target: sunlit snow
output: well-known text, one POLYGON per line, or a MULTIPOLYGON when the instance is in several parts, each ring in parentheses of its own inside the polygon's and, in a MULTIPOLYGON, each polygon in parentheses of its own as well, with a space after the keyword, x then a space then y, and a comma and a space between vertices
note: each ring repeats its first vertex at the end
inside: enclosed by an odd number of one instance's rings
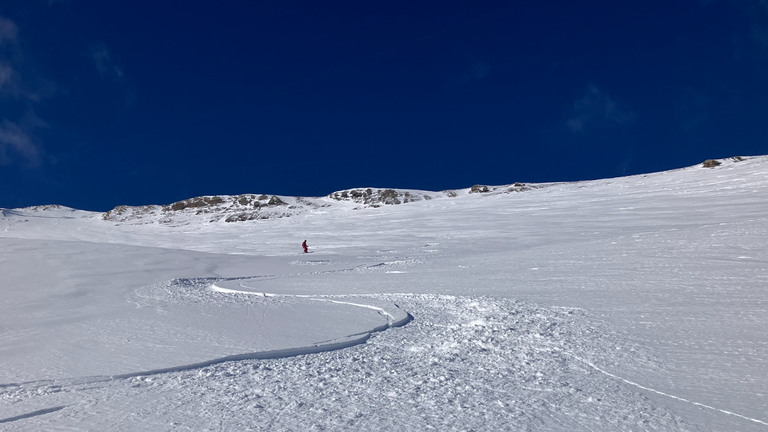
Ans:
POLYGON ((104 220, 103 214, 58 207, 3 209, 0 221, 0 430, 295 430, 768 431, 768 156, 741 160, 725 159, 715 168, 692 167, 661 173, 586 182, 495 187, 487 191, 409 192, 415 201, 377 206, 330 197, 301 199, 285 197, 261 219, 228 222, 199 210, 165 214, 161 208, 121 209, 121 220, 104 220), (301 252, 305 238, 311 253, 301 252))

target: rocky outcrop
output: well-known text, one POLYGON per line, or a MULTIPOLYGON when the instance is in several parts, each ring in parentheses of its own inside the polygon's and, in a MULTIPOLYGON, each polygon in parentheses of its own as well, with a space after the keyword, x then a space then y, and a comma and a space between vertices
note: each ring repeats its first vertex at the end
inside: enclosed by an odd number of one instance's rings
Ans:
POLYGON ((527 185, 523 183, 522 183, 517 182, 507 188, 507 192, 522 192, 530 190, 539 187, 535 185, 527 185))
POLYGON ((52 204, 50 205, 42 205, 32 206, 24 208, 26 210, 36 211, 40 211, 59 210, 64 208, 66 208, 62 206, 57 204, 52 204))
POLYGON ((338 201, 348 201, 375 208, 384 205, 397 205, 406 203, 432 199, 432 195, 437 194, 424 191, 410 191, 390 189, 381 189, 368 188, 364 189, 352 189, 340 191, 328 195, 328 198, 338 201))
POLYGON ((485 193, 489 192, 489 190, 488 186, 478 184, 471 187, 469 192, 470 194, 475 193, 485 193))
POLYGON ((204 197, 198 197, 173 203, 168 206, 164 206, 163 209, 165 211, 171 210, 176 211, 182 210, 188 208, 196 208, 214 206, 220 204, 225 201, 221 197, 217 196, 206 196, 204 197))
POLYGON ((132 206, 120 205, 102 215, 102 219, 106 221, 124 222, 134 220, 140 219, 144 216, 150 216, 158 213, 162 208, 159 206, 154 205, 132 206))
POLYGON ((314 198, 306 197, 291 197, 271 195, 247 194, 231 196, 224 195, 195 197, 165 205, 119 206, 101 215, 103 220, 120 223, 141 224, 164 224, 174 226, 182 226, 194 223, 207 222, 211 223, 218 222, 232 223, 289 217, 325 207, 333 207, 334 202, 355 204, 354 210, 393 205, 398 205, 440 198, 453 198, 465 193, 477 193, 487 195, 525 191, 539 186, 516 183, 512 185, 491 187, 482 185, 476 185, 469 189, 434 192, 427 191, 371 188, 363 188, 351 189, 335 192, 325 197, 314 198))
POLYGON ((221 221, 230 222, 286 217, 296 213, 298 208, 289 206, 281 197, 264 195, 245 194, 234 196, 202 196, 176 202, 167 205, 119 206, 103 214, 102 219, 107 221, 120 222, 174 224, 183 225, 191 219, 202 216, 213 222, 221 221))

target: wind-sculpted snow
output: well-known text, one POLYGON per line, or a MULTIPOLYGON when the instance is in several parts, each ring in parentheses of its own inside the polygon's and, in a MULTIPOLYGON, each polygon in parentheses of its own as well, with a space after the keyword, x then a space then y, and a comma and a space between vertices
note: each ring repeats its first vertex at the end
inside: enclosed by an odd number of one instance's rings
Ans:
POLYGON ((649 370, 660 368, 647 350, 629 343, 625 336, 579 309, 541 307, 508 299, 404 294, 368 296, 375 300, 389 302, 411 312, 415 320, 405 326, 374 335, 366 344, 336 351, 272 360, 249 360, 219 363, 196 369, 95 382, 46 382, 0 388, 1 401, 14 409, 6 416, 20 416, 32 406, 66 406, 60 411, 7 424, 8 430, 47 429, 75 427, 96 430, 169 430, 177 428, 228 430, 659 430, 670 431, 693 430, 685 421, 644 397, 637 389, 591 368, 585 361, 610 369, 623 364, 649 370), (131 411, 120 408, 130 404, 131 411))

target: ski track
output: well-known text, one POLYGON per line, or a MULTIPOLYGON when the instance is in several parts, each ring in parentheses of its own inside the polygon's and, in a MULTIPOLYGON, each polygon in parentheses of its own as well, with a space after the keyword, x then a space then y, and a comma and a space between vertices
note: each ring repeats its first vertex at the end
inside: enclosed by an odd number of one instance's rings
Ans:
MULTIPOLYGON (((63 393, 78 396, 83 393, 108 391, 113 388, 124 390, 126 383, 131 383, 131 387, 142 387, 138 383, 172 381, 174 376, 215 371, 222 369, 240 369, 246 364, 251 365, 253 371, 271 370, 275 362, 301 363, 306 361, 312 363, 308 358, 321 355, 334 356, 331 351, 342 350, 339 355, 344 358, 346 353, 353 354, 350 350, 360 344, 373 345, 377 356, 371 361, 381 361, 385 363, 389 356, 382 351, 382 346, 390 349, 394 346, 406 344, 411 340, 423 341, 427 340, 433 342, 427 347, 410 347, 411 352, 427 352, 434 356, 441 352, 447 352, 458 357, 454 361, 459 360, 457 346, 464 344, 479 344, 481 353, 490 349, 483 343, 488 339, 478 338, 477 334, 466 335, 464 339, 454 337, 451 341, 443 340, 439 337, 423 336, 401 340, 396 344, 371 343, 370 337, 372 333, 403 326, 414 319, 412 315, 399 307, 394 301, 413 305, 416 310, 435 308, 442 304, 461 303, 467 308, 481 311, 506 309, 489 298, 458 297, 454 296, 402 294, 372 295, 295 295, 239 290, 218 286, 230 282, 255 281, 294 276, 299 275, 269 275, 221 279, 178 279, 144 288, 163 293, 162 297, 169 301, 169 295, 176 301, 190 301, 190 294, 197 301, 211 300, 199 298, 206 292, 232 295, 236 298, 255 296, 265 299, 276 299, 289 300, 293 298, 312 301, 319 301, 372 309, 387 317, 388 325, 374 329, 369 333, 353 335, 337 340, 324 342, 306 347, 234 355, 193 364, 111 376, 98 376, 0 385, 0 399, 11 399, 13 403, 20 403, 34 401, 38 398, 63 393), (384 301, 390 304, 390 308, 381 307, 365 303, 366 298, 369 302, 384 301), (265 361, 272 366, 255 366, 257 361, 265 361), (354 301, 338 300, 342 298, 347 299, 354 297, 354 301)), ((540 426, 547 430, 605 430, 606 421, 620 429, 627 426, 624 419, 620 421, 612 417, 616 415, 619 407, 614 404, 606 404, 602 398, 587 396, 587 402, 597 401, 607 405, 610 414, 598 409, 601 414, 595 417, 601 421, 593 423, 583 418, 586 414, 573 415, 585 408, 566 413, 560 411, 570 403, 561 399, 554 402, 548 397, 542 397, 543 393, 554 395, 565 392, 572 396, 583 391, 579 388, 571 388, 566 384, 567 390, 560 389, 544 377, 541 369, 549 373, 562 374, 562 370, 574 369, 574 364, 567 365, 559 364, 554 368, 544 367, 534 368, 530 375, 515 373, 513 382, 505 383, 512 386, 513 390, 501 388, 487 379, 469 385, 497 395, 502 394, 509 397, 522 391, 528 393, 525 404, 542 404, 555 412, 545 412, 552 425, 537 418, 535 424, 519 424, 514 428, 524 430, 532 426, 536 431, 540 426)), ((558 353, 564 358, 570 358, 587 366, 602 375, 621 382, 627 385, 701 407, 737 417, 764 425, 768 424, 760 420, 692 401, 653 389, 611 373, 596 365, 586 358, 600 359, 616 366, 621 363, 635 363, 639 369, 649 366, 637 364, 637 358, 627 358, 624 351, 620 356, 606 357, 598 345, 585 350, 583 346, 575 350, 563 348, 577 342, 595 343, 595 341, 576 337, 586 333, 595 336, 603 332, 611 334, 604 329, 580 328, 584 323, 576 321, 574 338, 569 343, 562 338, 552 339, 545 336, 547 332, 527 330, 523 336, 518 336, 518 341, 524 341, 523 351, 528 350, 523 363, 528 366, 542 362, 542 358, 548 357, 558 353), (585 358, 573 353, 580 352, 585 358)), ((665 430, 694 430, 681 419, 662 409, 655 407, 640 395, 624 389, 625 397, 637 399, 627 406, 645 404, 654 415, 647 418, 636 414, 636 408, 631 409, 635 414, 628 417, 644 425, 641 429, 660 427, 665 430), (662 419, 664 426, 650 426, 662 419)), ((517 330, 493 315, 473 319, 457 314, 457 310, 462 308, 452 307, 446 315, 456 318, 455 323, 446 323, 439 319, 431 323, 418 323, 433 328, 453 329, 462 328, 486 328, 489 324, 489 318, 509 330, 517 330)), ((562 322, 563 317, 571 317, 575 316, 588 320, 589 325, 603 325, 595 321, 590 321, 583 310, 575 308, 552 307, 526 314, 530 325, 532 317, 543 318, 547 321, 555 319, 543 328, 548 330, 562 322)), ((287 406, 280 407, 277 414, 271 417, 263 429, 258 427, 254 430, 307 428, 312 429, 319 425, 304 423, 294 415, 289 420, 280 413, 302 407, 306 402, 293 401, 287 406)), ((68 404, 34 411, 2 419, 0 423, 11 423, 57 412, 69 407, 79 416, 91 417, 78 409, 79 403, 70 400, 68 404)), ((634 354, 641 353, 640 359, 656 367, 647 352, 637 351, 639 347, 629 346, 627 351, 634 354)), ((604 337, 599 337, 601 343, 620 344, 615 348, 620 351, 625 349, 627 342, 604 337)), ((361 420, 342 425, 336 424, 331 428, 341 430, 353 430, 358 428, 351 426, 366 423, 361 420)), ((512 405, 502 399, 494 398, 495 402, 487 402, 492 406, 507 409, 512 405)), ((434 428, 433 421, 440 417, 432 413, 421 425, 427 429, 434 428)), ((499 303, 510 303, 519 309, 525 303, 500 299, 499 303)), ((367 355, 356 351, 351 361, 367 362, 359 357, 367 355)), ((219 429, 226 429, 232 427, 227 421, 220 419, 219 429)), ((358 270, 360 268, 353 268, 316 273, 331 273, 358 270)), ((431 379, 444 385, 448 383, 445 376, 431 379)), ((445 359, 426 363, 432 367, 441 365, 445 359)), ((586 386, 591 393, 599 394, 600 390, 591 385, 586 386)), ((452 430, 448 423, 443 422, 439 429, 452 430)), ((96 408, 101 404, 91 399, 85 398, 96 408)), ((520 410, 510 418, 525 417, 520 410)), ((382 395, 389 398, 394 390, 390 389, 382 395)), ((543 323, 537 322, 534 327, 541 330, 543 323)), ((459 405, 460 412, 471 408, 459 405)), ((365 269, 376 268, 380 265, 364 266, 365 269)), ((319 400, 313 398, 313 404, 322 404, 319 400)), ((500 329, 495 326, 491 333, 496 333, 500 329)), ((286 373, 297 372, 288 367, 286 373)), ((395 370, 390 370, 390 374, 398 375, 395 370)), ((347 358, 342 363, 349 363, 351 359, 347 358)), ((173 426, 183 424, 172 421, 173 426)), ((418 430, 406 426, 405 430, 418 430)), ((484 367, 490 368, 486 359, 484 367)), ((338 368, 336 372, 343 372, 343 368, 338 368)), ((599 381, 592 375, 591 381, 599 381)), ((194 405, 190 400, 185 405, 194 405)), ((459 394, 459 389, 455 387, 455 393, 459 394)), ((541 409, 540 405, 531 411, 541 409)), ((481 424, 486 425, 487 417, 481 424)), ((520 320, 515 320, 514 324, 519 324, 520 320)), ((523 403, 515 398, 515 403, 523 403)), ((412 371, 416 377, 419 372, 412 371)), ((20 430, 26 429, 20 424, 20 430)), ((410 368, 417 367, 411 363, 410 368)), ((428 376, 432 375, 424 369, 428 376)), ((296 375, 292 379, 300 379, 296 375)), ((573 380, 573 376, 566 379, 573 380)), ((149 428, 155 429, 157 425, 149 428)), ((182 391, 181 397, 185 397, 182 391)))
MULTIPOLYGON (((234 290, 217 286, 215 281, 226 282, 288 277, 300 275, 291 274, 279 276, 267 275, 220 279, 199 278, 193 279, 181 278, 140 288, 137 292, 140 297, 164 301, 168 303, 199 302, 209 302, 213 304, 220 302, 221 298, 211 298, 204 295, 207 291, 226 294, 256 295, 263 297, 282 297, 288 299, 293 298, 312 301, 318 301, 371 309, 376 311, 387 318, 387 324, 373 328, 366 332, 347 335, 342 337, 301 347, 236 354, 190 364, 120 374, 23 382, 17 383, 0 383, 0 388, 42 384, 51 382, 62 383, 94 383, 117 379, 124 379, 137 376, 145 376, 201 368, 224 362, 259 359, 276 359, 343 349, 366 342, 372 333, 384 331, 390 328, 406 325, 412 318, 408 313, 391 304, 385 307, 347 301, 334 300, 312 295, 287 295, 234 290)), ((332 273, 340 271, 350 271, 355 269, 345 269, 321 273, 332 273)), ((350 297, 344 295, 324 296, 327 297, 350 297)))
POLYGON ((236 290, 229 288, 219 286, 215 283, 210 285, 210 289, 216 292, 231 294, 255 295, 265 297, 303 298, 313 301, 329 302, 331 303, 372 309, 387 317, 388 322, 388 326, 373 330, 373 332, 382 331, 388 328, 402 326, 406 324, 410 321, 411 317, 408 313, 403 311, 395 305, 391 308, 385 308, 367 304, 348 301, 332 300, 331 297, 338 298, 356 297, 363 298, 370 298, 373 296, 359 295, 301 295, 279 294, 263 292, 236 290))
MULTIPOLYGON (((5 426, 9 430, 67 430, 74 428, 101 430, 401 430, 642 430, 689 431, 696 430, 675 414, 652 403, 630 383, 619 380, 592 365, 598 363, 606 367, 631 366, 642 370, 659 368, 648 351, 627 341, 626 336, 580 309, 556 307, 547 308, 508 299, 419 294, 368 295, 370 302, 389 302, 409 311, 414 317, 410 324, 374 334, 363 344, 332 351, 270 359, 236 359, 188 368, 95 379, 49 381, 0 388, 0 401, 20 412, 44 414, 33 417, 14 416, 5 426), (66 407, 44 413, 39 406, 66 407)), ((249 296, 234 292, 229 297, 274 301, 280 298, 249 296)), ((211 281, 197 281, 197 287, 210 286, 211 281)), ((187 280, 174 282, 190 287, 187 280)))
POLYGON ((66 408, 66 406, 61 406, 57 407, 54 407, 35 411, 25 414, 3 419, 0 419, 0 423, 8 423, 20 420, 47 414, 55 412, 60 410, 66 408))
POLYGON ((697 406, 716 411, 729 415, 737 417, 757 423, 768 426, 768 422, 763 421, 745 416, 729 411, 717 408, 700 403, 688 400, 684 398, 676 396, 656 390, 626 379, 606 371, 595 365, 578 357, 566 352, 565 354, 585 363, 585 364, 601 373, 638 388, 687 403, 697 406))

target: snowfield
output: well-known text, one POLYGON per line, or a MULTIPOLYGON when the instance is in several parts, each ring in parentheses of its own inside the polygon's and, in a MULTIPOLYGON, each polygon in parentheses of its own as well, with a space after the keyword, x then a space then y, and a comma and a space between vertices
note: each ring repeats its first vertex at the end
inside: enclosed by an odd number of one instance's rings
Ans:
POLYGON ((724 160, 715 168, 692 167, 661 173, 577 183, 495 186, 440 192, 353 189, 318 199, 253 195, 193 199, 167 206, 120 207, 105 215, 55 206, 1 210, 0 223, 0 430, 154 430, 297 430, 768 431, 768 156, 724 160), (306 238, 311 254, 300 252, 306 238))

